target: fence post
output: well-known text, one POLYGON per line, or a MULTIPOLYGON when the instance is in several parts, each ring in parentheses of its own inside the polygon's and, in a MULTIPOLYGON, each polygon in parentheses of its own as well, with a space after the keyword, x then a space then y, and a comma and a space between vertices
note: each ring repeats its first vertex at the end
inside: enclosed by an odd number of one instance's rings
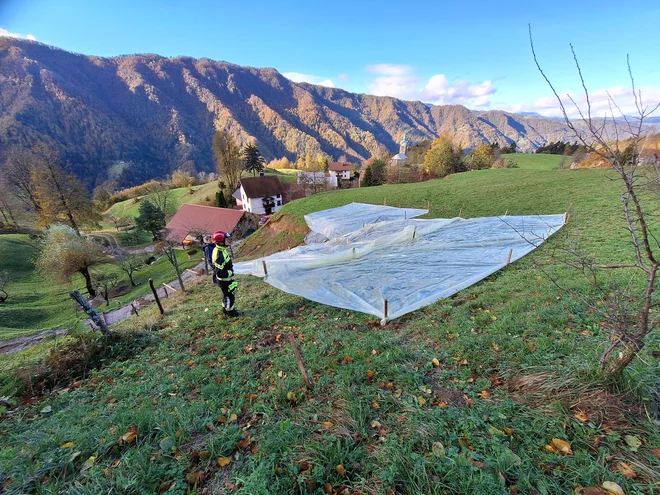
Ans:
POLYGON ((153 294, 161 315, 164 314, 164 310, 156 290, 154 286, 153 279, 149 278, 149 284, 153 294))
POLYGON ((111 335, 111 333, 105 322, 103 320, 96 312, 91 306, 88 301, 84 298, 78 290, 75 290, 69 293, 70 297, 74 299, 78 305, 82 308, 91 319, 99 328, 103 335, 107 336, 111 335))

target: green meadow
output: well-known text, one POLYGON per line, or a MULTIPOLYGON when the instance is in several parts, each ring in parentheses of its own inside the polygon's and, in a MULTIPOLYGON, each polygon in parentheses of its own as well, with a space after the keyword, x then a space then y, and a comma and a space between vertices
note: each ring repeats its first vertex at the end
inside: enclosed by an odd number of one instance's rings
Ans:
MULTIPOLYGON (((117 325, 111 340, 83 332, 57 344, 44 361, 37 350, 23 361, 17 356, 0 359, 0 386, 6 402, 0 428, 0 485, 8 493, 347 494, 602 494, 615 482, 626 495, 660 494, 660 429, 654 419, 660 382, 660 337, 651 335, 643 352, 616 383, 606 383, 598 372, 598 357, 609 341, 598 314, 551 283, 548 274, 588 297, 593 290, 581 275, 551 259, 552 248, 576 239, 588 253, 602 261, 624 263, 632 258, 619 206, 620 185, 607 170, 562 170, 545 155, 515 156, 520 168, 463 173, 425 183, 346 190, 312 196, 286 205, 276 218, 301 223, 304 214, 353 202, 425 208, 430 201, 429 217, 481 216, 564 213, 570 207, 570 222, 539 250, 451 297, 382 326, 372 317, 318 304, 278 291, 257 278, 239 277, 238 308, 246 314, 239 320, 222 317, 220 291, 205 278, 191 285, 189 293, 165 300, 166 314, 161 317, 153 305, 117 325), (305 388, 288 336, 297 341, 314 385, 305 388)), ((607 272, 612 281, 637 284, 629 272, 607 272)), ((270 242, 258 233, 248 242, 270 242)), ((644 199, 652 209, 658 204, 650 197, 644 199)))

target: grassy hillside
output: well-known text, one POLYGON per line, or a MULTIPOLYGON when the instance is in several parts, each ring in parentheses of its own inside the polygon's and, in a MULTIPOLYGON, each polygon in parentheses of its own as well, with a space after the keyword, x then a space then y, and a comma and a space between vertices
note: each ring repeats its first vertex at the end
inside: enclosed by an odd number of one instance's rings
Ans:
MULTIPOLYGON (((202 185, 192 187, 192 195, 187 188, 177 188, 171 190, 172 199, 177 209, 184 204, 215 205, 215 194, 218 190, 217 181, 213 181, 202 185)), ((120 218, 131 220, 137 216, 141 200, 148 200, 150 195, 140 197, 138 201, 132 199, 120 202, 115 204, 104 213, 106 217, 114 216, 120 218)), ((295 182, 297 172, 294 174, 287 172, 274 171, 270 169, 266 169, 266 175, 277 175, 282 182, 295 182)))
MULTIPOLYGON (((564 283, 586 294, 590 289, 579 274, 549 262, 547 253, 539 250, 453 297, 404 316, 382 328, 373 317, 318 304, 279 291, 254 278, 239 277, 238 307, 247 314, 235 321, 221 318, 220 292, 204 279, 187 296, 168 299, 163 319, 153 306, 121 324, 105 355, 118 359, 86 378, 74 377, 72 386, 22 407, 1 422, 0 470, 6 490, 16 493, 105 493, 111 488, 120 493, 344 494, 533 494, 604 493, 584 489, 615 481, 629 495, 658 493, 660 430, 652 421, 654 393, 660 386, 660 338, 654 337, 620 382, 607 390, 597 373, 598 356, 608 341, 596 314, 558 289, 538 270, 538 263, 564 283), (312 391, 305 388, 286 334, 296 336, 313 381, 312 391), (562 455, 548 448, 566 441, 571 448, 562 455)), ((604 170, 527 170, 523 168, 468 173, 422 184, 369 188, 318 195, 286 205, 279 217, 289 227, 309 212, 354 201, 424 207, 431 199, 431 216, 474 216, 510 213, 561 213, 573 202, 571 222, 547 246, 580 236, 589 251, 620 263, 630 259, 618 208, 619 187, 604 170)), ((84 349, 104 348, 96 339, 82 337, 72 350, 59 349, 61 361, 84 349)), ((0 374, 3 394, 27 385, 14 375, 0 374)), ((76 357, 90 367, 94 362, 84 354, 76 357)))
MULTIPOLYGON (((11 281, 7 289, 10 297, 0 305, 0 340, 36 333, 40 331, 61 327, 70 329, 83 315, 76 311, 73 303, 68 295, 68 291, 75 289, 85 290, 82 276, 76 276, 67 284, 54 283, 50 278, 35 271, 34 262, 38 256, 40 247, 26 235, 0 235, 0 271, 6 270, 10 273, 11 281)), ((165 256, 135 274, 135 280, 139 285, 124 296, 112 300, 110 307, 102 306, 104 310, 108 311, 124 303, 142 296, 150 292, 147 282, 152 277, 157 285, 175 279, 174 270, 165 256)), ((92 270, 93 274, 115 273, 122 279, 126 279, 119 269, 111 265, 102 265, 92 270)), ((184 252, 178 252, 178 257, 184 270, 200 262, 198 258, 190 261, 184 252)))

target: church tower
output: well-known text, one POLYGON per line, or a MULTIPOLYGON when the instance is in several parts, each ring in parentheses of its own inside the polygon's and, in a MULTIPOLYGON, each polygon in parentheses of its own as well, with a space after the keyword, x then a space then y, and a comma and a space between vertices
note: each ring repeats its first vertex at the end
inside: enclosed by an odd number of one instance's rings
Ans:
POLYGON ((408 150, 409 142, 407 139, 407 134, 408 133, 404 132, 403 138, 400 143, 400 148, 399 153, 392 158, 391 163, 394 166, 400 166, 405 165, 407 158, 406 154, 408 150))
POLYGON ((407 155, 408 148, 409 144, 409 142, 407 139, 407 132, 404 132, 403 138, 402 139, 400 143, 400 149, 399 153, 403 155, 407 155))

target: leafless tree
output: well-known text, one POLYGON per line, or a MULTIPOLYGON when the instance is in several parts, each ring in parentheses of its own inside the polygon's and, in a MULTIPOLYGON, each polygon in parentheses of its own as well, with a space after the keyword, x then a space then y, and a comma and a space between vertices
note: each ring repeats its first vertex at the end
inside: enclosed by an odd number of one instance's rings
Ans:
POLYGON ((32 179, 32 173, 35 168, 37 163, 37 159, 34 153, 28 149, 13 149, 8 152, 3 171, 3 181, 11 193, 28 207, 38 213, 42 208, 36 196, 35 189, 35 185, 32 179))
POLYGON ((535 51, 530 27, 529 32, 531 49, 537 68, 553 92, 561 109, 566 124, 582 144, 610 164, 622 183, 624 191, 620 196, 626 227, 629 233, 630 247, 634 255, 635 263, 616 262, 604 264, 595 262, 576 248, 571 248, 567 251, 573 256, 570 265, 585 274, 600 296, 596 301, 587 299, 583 294, 572 291, 572 295, 587 303, 592 309, 604 317, 606 329, 611 333, 611 341, 600 357, 601 368, 606 377, 618 376, 644 347, 646 338, 658 325, 658 316, 654 311, 660 304, 656 293, 660 246, 658 239, 657 222, 650 222, 653 215, 649 210, 649 204, 643 200, 643 195, 660 184, 660 175, 655 167, 640 167, 639 156, 645 145, 648 135, 645 121, 660 105, 648 106, 643 103, 641 91, 636 89, 629 58, 627 64, 636 111, 634 117, 625 114, 608 92, 609 112, 605 118, 593 115, 591 96, 587 88, 578 59, 571 44, 571 50, 584 93, 585 103, 581 106, 568 94, 567 98, 579 116, 580 127, 569 118, 566 105, 540 66, 535 51), (609 269, 634 270, 626 284, 614 288, 603 281, 602 270, 609 269), (632 152, 624 152, 622 146, 629 148, 632 152))
POLYGON ((140 269, 144 264, 144 256, 139 254, 134 254, 126 252, 116 256, 117 261, 117 265, 128 277, 130 282, 133 287, 137 286, 137 284, 133 278, 134 273, 140 269))

